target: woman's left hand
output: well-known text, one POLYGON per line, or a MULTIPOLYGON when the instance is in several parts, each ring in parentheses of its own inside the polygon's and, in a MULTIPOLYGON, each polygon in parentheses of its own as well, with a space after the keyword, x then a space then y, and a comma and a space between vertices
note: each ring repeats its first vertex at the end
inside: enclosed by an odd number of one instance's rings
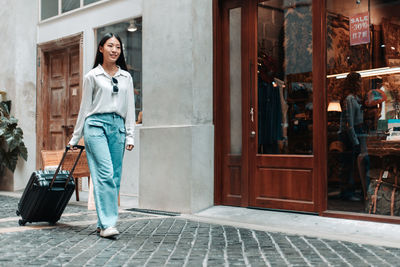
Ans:
POLYGON ((131 151, 134 147, 134 145, 126 145, 126 149, 129 151, 131 151))

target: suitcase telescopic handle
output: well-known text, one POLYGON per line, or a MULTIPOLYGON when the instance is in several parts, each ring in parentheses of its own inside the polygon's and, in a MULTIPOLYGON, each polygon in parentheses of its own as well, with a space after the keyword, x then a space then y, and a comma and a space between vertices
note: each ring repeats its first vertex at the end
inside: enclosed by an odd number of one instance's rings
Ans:
MULTIPOLYGON (((67 180, 65 184, 65 188, 66 188, 70 179, 71 178, 76 166, 85 147, 80 145, 74 145, 73 148, 77 148, 80 150, 78 155, 70 172, 68 176, 67 180)), ((69 146, 66 146, 65 151, 63 154, 63 156, 55 172, 52 180, 50 184, 50 190, 52 189, 54 182, 59 172, 67 154, 70 149, 71 151, 71 146, 67 145, 69 146)))

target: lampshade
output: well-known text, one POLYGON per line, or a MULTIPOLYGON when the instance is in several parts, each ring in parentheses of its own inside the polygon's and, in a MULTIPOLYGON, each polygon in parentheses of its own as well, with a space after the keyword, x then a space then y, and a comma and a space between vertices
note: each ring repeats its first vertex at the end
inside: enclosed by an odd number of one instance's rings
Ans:
POLYGON ((333 101, 329 103, 328 106, 327 110, 328 112, 331 111, 342 112, 341 106, 339 101, 333 101))
POLYGON ((138 31, 137 30, 137 28, 133 20, 132 21, 131 19, 130 24, 127 29, 127 31, 132 32, 138 31))

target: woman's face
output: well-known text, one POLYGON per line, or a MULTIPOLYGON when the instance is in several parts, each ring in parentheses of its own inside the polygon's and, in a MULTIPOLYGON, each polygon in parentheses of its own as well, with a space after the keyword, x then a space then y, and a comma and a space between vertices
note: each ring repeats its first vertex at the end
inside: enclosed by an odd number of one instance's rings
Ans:
POLYGON ((117 38, 113 37, 111 37, 105 42, 103 46, 100 46, 99 50, 103 55, 103 63, 116 63, 121 53, 121 45, 117 38))

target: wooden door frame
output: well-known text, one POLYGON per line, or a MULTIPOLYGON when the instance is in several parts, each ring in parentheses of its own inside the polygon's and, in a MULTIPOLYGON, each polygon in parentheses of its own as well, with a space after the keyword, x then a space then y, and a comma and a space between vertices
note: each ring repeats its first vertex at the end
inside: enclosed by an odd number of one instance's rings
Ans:
POLYGON ((326 65, 327 61, 326 50, 326 0, 313 0, 312 5, 312 27, 313 49, 313 56, 312 60, 313 64, 312 68, 313 92, 313 146, 314 150, 313 169, 313 173, 316 189, 316 194, 315 198, 316 202, 316 209, 320 216, 327 208, 327 126, 327 114, 326 109, 327 105, 326 98, 326 65))
POLYGON ((48 62, 46 62, 45 53, 65 48, 66 47, 74 45, 79 45, 79 58, 80 64, 79 68, 80 76, 80 80, 82 80, 83 62, 83 32, 44 43, 37 44, 37 66, 36 107, 36 169, 40 168, 42 164, 41 153, 40 153, 44 145, 44 129, 47 129, 46 124, 47 123, 44 118, 44 116, 49 108, 49 104, 47 100, 47 90, 43 90, 48 87, 48 62))
POLYGON ((220 117, 217 111, 217 107, 221 107, 221 100, 219 96, 219 88, 221 88, 222 81, 221 76, 222 71, 220 67, 221 65, 221 56, 222 52, 221 45, 221 15, 220 0, 213 0, 212 4, 213 30, 213 99, 213 113, 214 135, 214 205, 222 205, 222 153, 220 143, 221 145, 222 139, 220 117))

